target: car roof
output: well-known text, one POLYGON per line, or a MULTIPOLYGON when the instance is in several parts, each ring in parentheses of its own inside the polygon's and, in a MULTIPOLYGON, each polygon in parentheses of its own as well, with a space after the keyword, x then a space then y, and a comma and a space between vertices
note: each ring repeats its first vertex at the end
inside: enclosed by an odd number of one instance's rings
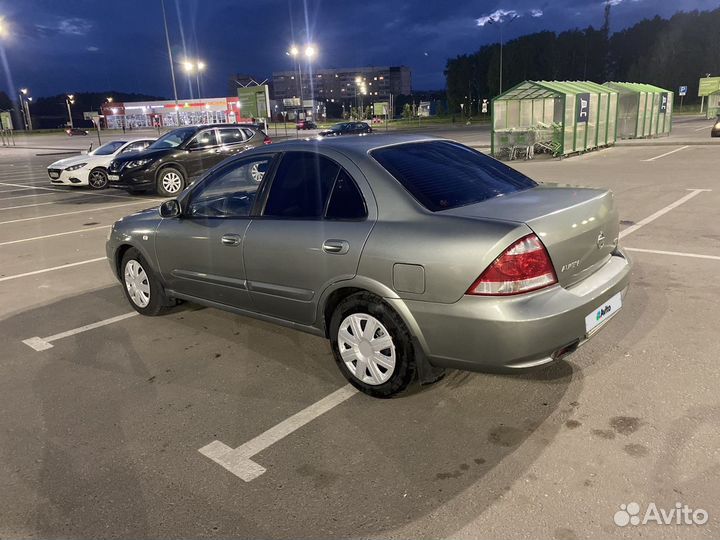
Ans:
POLYGON ((407 134, 385 134, 380 133, 355 136, 351 135, 342 137, 317 137, 276 142, 264 149, 277 151, 300 150, 314 151, 321 149, 335 150, 347 155, 353 155, 359 157, 366 155, 370 151, 387 146, 417 142, 437 140, 442 140, 434 136, 407 134))

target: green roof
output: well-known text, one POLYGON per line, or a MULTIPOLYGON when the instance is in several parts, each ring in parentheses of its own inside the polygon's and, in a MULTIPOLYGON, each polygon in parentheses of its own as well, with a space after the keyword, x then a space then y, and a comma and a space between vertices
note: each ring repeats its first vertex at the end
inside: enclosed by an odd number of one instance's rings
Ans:
POLYGON ((574 95, 582 93, 601 94, 607 94, 618 93, 614 89, 589 81, 524 81, 494 99, 499 100, 539 99, 567 95, 574 95))
POLYGON ((649 84, 642 83, 616 82, 611 81, 605 83, 606 86, 620 91, 657 93, 672 93, 671 91, 649 84))

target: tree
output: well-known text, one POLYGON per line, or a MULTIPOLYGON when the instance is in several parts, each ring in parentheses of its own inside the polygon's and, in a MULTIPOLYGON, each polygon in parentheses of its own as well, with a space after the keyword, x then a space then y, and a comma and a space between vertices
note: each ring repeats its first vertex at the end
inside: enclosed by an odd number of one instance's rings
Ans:
POLYGON ((412 107, 410 103, 405 103, 403 107, 403 111, 402 114, 403 118, 408 119, 412 118, 412 107))

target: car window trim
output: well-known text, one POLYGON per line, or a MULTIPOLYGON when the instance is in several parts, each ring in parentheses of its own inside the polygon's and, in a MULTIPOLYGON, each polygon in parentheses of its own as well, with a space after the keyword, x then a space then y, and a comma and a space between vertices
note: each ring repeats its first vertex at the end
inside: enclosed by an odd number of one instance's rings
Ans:
POLYGON ((181 202, 181 207, 182 211, 181 216, 185 219, 196 219, 186 214, 188 208, 191 203, 194 192, 199 189, 201 185, 216 175, 221 173, 235 164, 247 160, 255 160, 267 156, 271 158, 268 169, 258 187, 256 199, 250 212, 247 216, 198 216, 198 219, 254 219, 256 216, 256 212, 259 200, 262 196, 262 192, 272 172, 273 175, 278 162, 277 158, 280 153, 276 152, 265 152, 249 156, 245 155, 238 159, 237 161, 233 160, 228 163, 223 163, 222 166, 211 172, 201 180, 194 183, 181 202))
POLYGON ((260 206, 259 210, 254 219, 291 221, 328 221, 359 222, 368 220, 369 216, 369 211, 367 202, 354 176, 336 160, 331 157, 324 154, 307 150, 292 150, 279 152, 276 162, 273 164, 272 177, 263 179, 263 184, 267 179, 266 190, 261 196, 256 197, 256 205, 260 206), (331 187, 328 193, 328 198, 324 203, 323 212, 320 217, 295 217, 273 216, 265 216, 264 213, 267 201, 274 182, 277 170, 284 156, 289 153, 308 153, 323 157, 336 164, 339 168, 336 174, 331 187), (354 183, 363 200, 365 207, 365 216, 361 219, 335 219, 326 217, 327 210, 336 182, 341 171, 345 171, 354 183))

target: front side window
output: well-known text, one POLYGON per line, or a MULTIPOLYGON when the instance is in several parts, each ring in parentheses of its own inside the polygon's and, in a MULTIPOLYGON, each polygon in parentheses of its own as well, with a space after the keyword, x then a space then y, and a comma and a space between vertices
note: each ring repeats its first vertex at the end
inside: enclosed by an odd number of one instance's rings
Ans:
POLYGON ((249 215, 253 207, 259 186, 269 166, 273 156, 260 156, 235 162, 219 170, 205 180, 192 192, 186 213, 191 217, 245 217, 249 215))
POLYGON ((200 132, 197 136, 188 143, 187 149, 192 149, 192 150, 208 148, 214 146, 218 144, 216 133, 214 129, 204 131, 200 132))
POLYGON ((402 144, 375 149, 370 154, 377 161, 420 203, 429 210, 435 212, 473 204, 495 197, 536 187, 537 183, 515 170, 494 159, 462 145, 447 141, 432 141, 402 144))
POLYGON ((340 169, 338 165, 326 157, 308 152, 288 152, 283 156, 272 184, 263 215, 288 218, 321 218, 323 213, 328 196, 340 169))

